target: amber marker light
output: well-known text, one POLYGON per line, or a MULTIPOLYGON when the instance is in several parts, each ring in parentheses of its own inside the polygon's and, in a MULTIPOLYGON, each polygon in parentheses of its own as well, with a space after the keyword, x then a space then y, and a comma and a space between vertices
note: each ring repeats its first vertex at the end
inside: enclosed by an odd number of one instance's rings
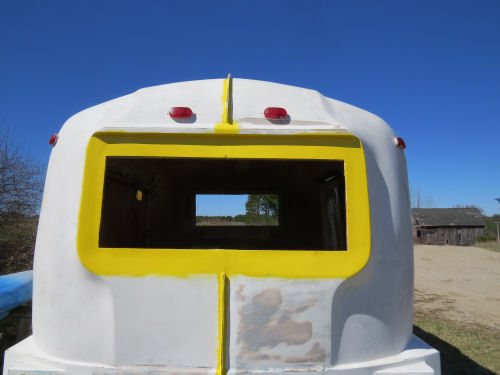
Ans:
POLYGON ((172 107, 169 112, 170 117, 174 119, 187 119, 191 118, 193 114, 192 110, 188 107, 172 107))
POLYGON ((264 115, 267 119, 282 120, 287 118, 287 112, 284 108, 276 107, 269 107, 264 110, 264 115))

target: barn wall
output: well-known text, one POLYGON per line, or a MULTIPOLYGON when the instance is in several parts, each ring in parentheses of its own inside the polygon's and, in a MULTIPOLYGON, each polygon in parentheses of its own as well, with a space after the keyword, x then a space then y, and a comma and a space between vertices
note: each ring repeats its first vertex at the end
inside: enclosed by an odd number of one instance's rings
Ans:
POLYGON ((477 240, 477 237, 482 235, 485 227, 415 227, 414 232, 414 240, 423 244, 438 245, 454 245, 467 246, 475 244, 477 240))

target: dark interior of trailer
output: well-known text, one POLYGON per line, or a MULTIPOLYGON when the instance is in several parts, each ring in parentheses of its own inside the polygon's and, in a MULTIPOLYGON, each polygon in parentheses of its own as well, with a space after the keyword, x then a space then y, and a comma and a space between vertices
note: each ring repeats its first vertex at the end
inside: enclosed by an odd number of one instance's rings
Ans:
POLYGON ((174 158, 128 157, 106 157, 99 241, 99 246, 107 248, 218 249, 321 250, 347 250, 344 165, 342 161, 322 160, 174 158), (210 195, 244 195, 269 198, 273 201, 273 209, 262 210, 255 222, 241 219, 211 225, 209 221, 201 225, 196 206, 197 196, 210 195), (267 221, 264 215, 270 216, 267 221))

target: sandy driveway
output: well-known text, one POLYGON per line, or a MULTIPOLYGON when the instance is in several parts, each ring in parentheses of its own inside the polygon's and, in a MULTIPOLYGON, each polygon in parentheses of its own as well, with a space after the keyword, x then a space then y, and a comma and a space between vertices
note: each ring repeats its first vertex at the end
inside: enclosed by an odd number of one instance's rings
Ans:
POLYGON ((415 245, 415 308, 434 312, 455 320, 470 322, 476 322, 500 328, 500 253, 473 247, 447 246, 415 245))

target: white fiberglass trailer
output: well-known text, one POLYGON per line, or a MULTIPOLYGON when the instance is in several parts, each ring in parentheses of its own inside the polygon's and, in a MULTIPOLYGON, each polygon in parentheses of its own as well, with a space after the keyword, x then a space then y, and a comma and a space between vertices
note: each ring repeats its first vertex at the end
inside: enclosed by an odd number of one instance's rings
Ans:
POLYGON ((147 88, 81 112, 68 120, 61 130, 50 159, 37 236, 34 268, 33 335, 5 352, 4 374, 56 373, 83 374, 150 373, 189 374, 264 373, 273 374, 440 374, 439 353, 412 335, 413 265, 410 210, 403 143, 383 120, 361 109, 324 97, 315 91, 266 82, 230 78, 172 84, 147 88), (202 215, 199 203, 215 197, 248 197, 247 206, 268 199, 265 213, 259 207, 252 223, 247 214, 218 223, 202 215))

